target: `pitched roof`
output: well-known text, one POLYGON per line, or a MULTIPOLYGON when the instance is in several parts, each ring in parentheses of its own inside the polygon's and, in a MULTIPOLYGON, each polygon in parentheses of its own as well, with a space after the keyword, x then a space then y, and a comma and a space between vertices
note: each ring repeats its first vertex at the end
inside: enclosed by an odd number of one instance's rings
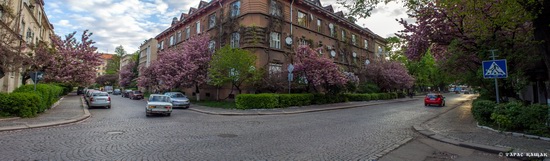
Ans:
POLYGON ((113 55, 114 54, 101 54, 101 58, 104 59, 112 59, 113 55))

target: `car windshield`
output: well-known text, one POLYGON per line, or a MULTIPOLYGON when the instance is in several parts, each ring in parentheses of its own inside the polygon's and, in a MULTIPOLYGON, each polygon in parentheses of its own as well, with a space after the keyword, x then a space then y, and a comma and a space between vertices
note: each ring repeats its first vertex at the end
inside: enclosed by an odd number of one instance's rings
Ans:
POLYGON ((151 102, 169 102, 169 97, 163 96, 153 96, 148 100, 151 102))
POLYGON ((108 96, 108 93, 100 92, 102 93, 93 93, 93 96, 108 96))
POLYGON ((429 98, 438 98, 438 96, 434 94, 430 94, 426 96, 429 98))
POLYGON ((134 94, 141 94, 141 92, 139 91, 134 91, 134 94))
POLYGON ((176 93, 178 94, 174 94, 170 97, 175 98, 183 98, 181 97, 185 98, 186 96, 180 93, 176 93))
POLYGON ((120 89, 116 89, 113 91, 118 91, 116 92, 120 91, 120 89))

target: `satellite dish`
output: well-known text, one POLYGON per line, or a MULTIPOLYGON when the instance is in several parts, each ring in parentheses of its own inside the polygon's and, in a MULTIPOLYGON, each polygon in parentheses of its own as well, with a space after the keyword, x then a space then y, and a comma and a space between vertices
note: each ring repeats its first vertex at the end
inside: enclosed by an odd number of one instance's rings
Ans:
POLYGON ((334 26, 331 22, 329 25, 329 28, 333 28, 334 26))
POLYGON ((370 63, 371 62, 367 59, 366 61, 365 59, 365 65, 369 65, 370 63))
POLYGON ((330 52, 331 56, 331 57, 335 57, 336 56, 336 52, 333 50, 330 52))
POLYGON ((287 45, 291 45, 293 41, 291 37, 289 35, 287 38, 286 36, 285 42, 287 45))
POLYGON ((354 51, 352 54, 352 55, 354 58, 358 56, 357 55, 354 51))

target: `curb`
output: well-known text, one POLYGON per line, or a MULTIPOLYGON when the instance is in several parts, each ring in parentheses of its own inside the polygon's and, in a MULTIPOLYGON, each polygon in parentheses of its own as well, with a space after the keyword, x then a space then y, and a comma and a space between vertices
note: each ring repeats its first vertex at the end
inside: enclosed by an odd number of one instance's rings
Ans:
POLYGON ((468 102, 472 101, 465 101, 458 105, 450 109, 431 118, 420 124, 415 125, 411 128, 415 131, 421 134, 434 140, 454 145, 467 148, 473 149, 490 153, 503 153, 510 152, 514 149, 511 148, 505 147, 500 147, 484 145, 475 143, 467 142, 450 138, 447 136, 438 134, 435 132, 429 129, 425 123, 439 117, 444 114, 456 108, 457 107, 464 105, 464 103, 468 102))
POLYGON ((502 131, 496 130, 490 127, 486 126, 479 125, 479 123, 477 123, 477 127, 480 128, 488 130, 499 133, 506 135, 509 135, 517 137, 522 137, 530 139, 535 139, 539 140, 550 141, 550 138, 546 137, 521 133, 513 132, 502 131))
POLYGON ((214 112, 192 108, 188 108, 190 110, 201 113, 213 115, 232 116, 249 116, 270 115, 278 115, 297 114, 304 113, 317 112, 334 110, 347 109, 360 107, 377 105, 384 104, 403 102, 413 101, 416 99, 408 99, 406 100, 400 100, 388 102, 378 102, 370 104, 364 104, 354 105, 342 106, 330 108, 316 109, 307 110, 303 110, 284 112, 286 111, 280 112, 261 112, 259 111, 255 113, 249 113, 229 112, 214 112))
POLYGON ((74 119, 69 119, 67 120, 50 122, 39 124, 33 125, 29 125, 25 124, 25 125, 14 126, 10 127, 0 128, 0 132, 9 131, 19 130, 36 128, 47 127, 62 125, 73 123, 77 122, 82 121, 90 117, 91 115, 87 109, 86 109, 83 102, 82 101, 82 97, 80 97, 81 103, 81 108, 83 108, 84 113, 85 114, 74 119))

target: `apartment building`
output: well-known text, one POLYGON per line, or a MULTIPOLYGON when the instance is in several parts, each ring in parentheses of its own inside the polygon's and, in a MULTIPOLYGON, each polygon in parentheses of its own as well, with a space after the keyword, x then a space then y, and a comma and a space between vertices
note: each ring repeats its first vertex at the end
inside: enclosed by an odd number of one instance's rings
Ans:
POLYGON ((125 54, 125 56, 124 54, 120 60, 120 66, 122 70, 122 67, 132 62, 132 60, 134 56, 134 54, 125 54))
MULTIPOLYGON (((3 49, 8 50, 4 53, 11 53, 26 57, 32 56, 34 51, 33 50, 37 44, 42 42, 47 44, 51 43, 50 37, 54 35, 54 27, 49 21, 44 9, 44 0, 0 0, 0 39, 3 49)), ((10 92, 12 91, 21 85, 23 80, 21 75, 27 67, 21 65, 21 60, 14 60, 14 57, 8 57, 0 64, 6 68, 4 71, 0 72, 0 92, 10 92)), ((27 83, 33 83, 29 79, 27 83)))
POLYGON ((152 38, 149 39, 144 41, 144 43, 140 45, 139 58, 139 62, 138 69, 140 69, 143 67, 149 67, 152 61, 156 60, 158 55, 157 52, 158 49, 157 46, 158 43, 156 39, 152 38))
POLYGON ((101 54, 100 59, 101 59, 101 63, 100 65, 96 67, 96 76, 101 76, 106 74, 107 67, 109 59, 110 60, 112 60, 113 56, 113 54, 107 54, 103 53, 105 54, 101 54))
MULTIPOLYGON (((300 45, 308 45, 317 50, 319 54, 332 60, 348 72, 357 72, 370 60, 382 57, 384 52, 382 47, 386 43, 384 39, 366 28, 359 26, 346 17, 342 11, 335 12, 331 5, 323 6, 319 0, 213 0, 209 2, 201 1, 198 8, 190 8, 187 13, 183 13, 178 17, 173 19, 171 26, 155 37, 158 42, 158 52, 178 45, 192 36, 199 34, 208 33, 211 37, 209 44, 210 50, 214 51, 225 45, 233 47, 246 49, 254 53, 257 57, 256 67, 267 69, 270 74, 281 72, 287 74, 287 66, 293 62, 292 56, 296 47, 300 45)), ((212 98, 215 93, 213 89, 205 87, 200 98, 212 98)), ((224 98, 232 93, 230 85, 221 90, 220 96, 224 98)), ((195 96, 193 90, 187 89, 185 94, 195 96)), ((243 93, 254 93, 253 89, 243 91, 243 93)))

